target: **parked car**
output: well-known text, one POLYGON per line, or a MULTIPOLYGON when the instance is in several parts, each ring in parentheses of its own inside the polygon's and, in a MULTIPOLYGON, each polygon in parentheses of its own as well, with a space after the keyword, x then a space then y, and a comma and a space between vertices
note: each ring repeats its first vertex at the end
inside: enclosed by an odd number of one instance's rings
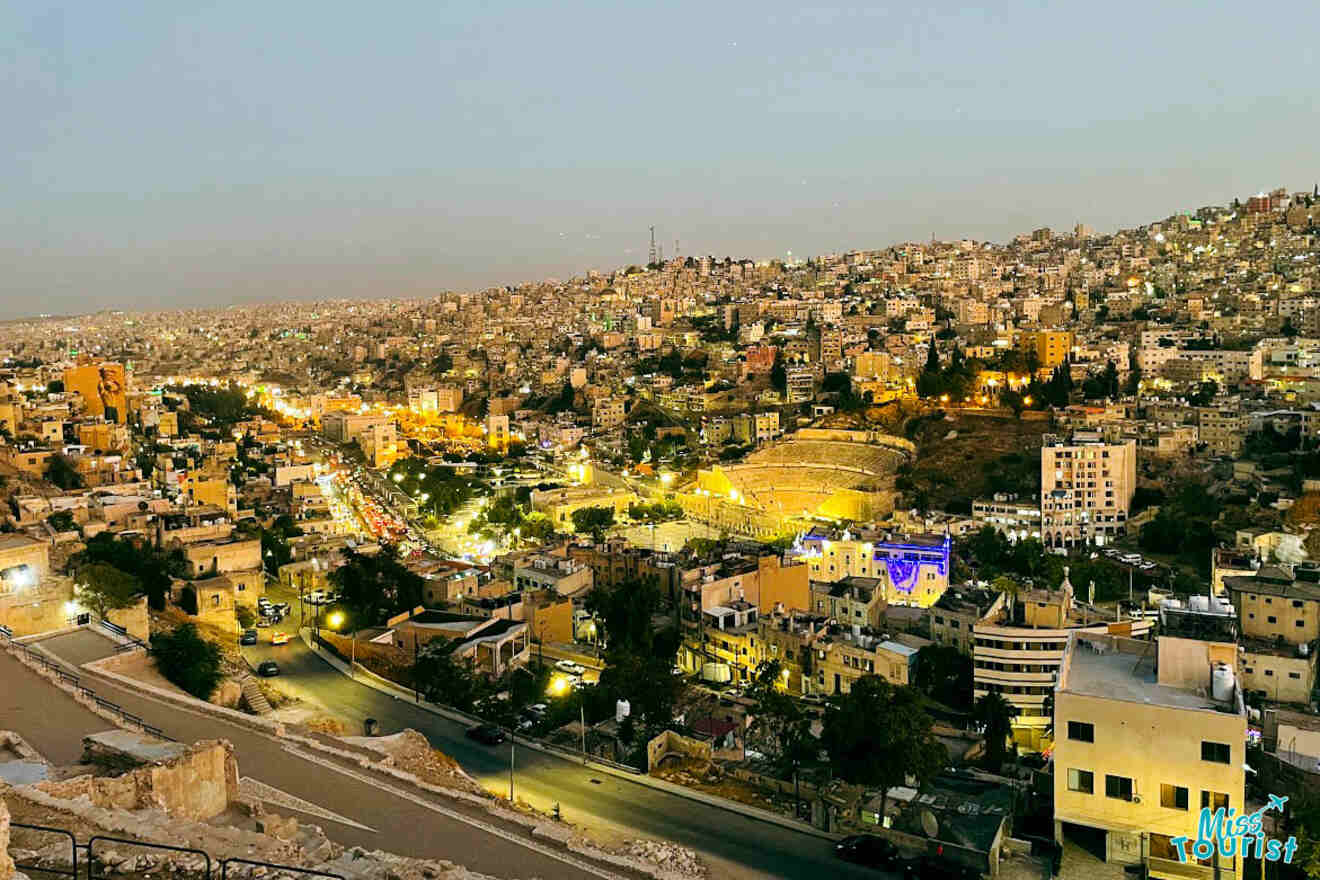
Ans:
POLYGON ((261 663, 257 668, 258 675, 265 677, 273 677, 280 675, 280 669, 277 663, 272 660, 268 660, 261 663))
POLYGON ((891 841, 875 835, 861 834, 846 837, 835 844, 835 855, 848 861, 876 868, 891 869, 898 863, 899 851, 891 841))
POLYGON ((505 741, 506 736, 502 728, 492 724, 481 724, 466 731, 465 735, 469 738, 486 745, 497 745, 505 741))
POLYGON ((556 669, 567 674, 577 676, 581 676, 585 673, 586 669, 581 665, 569 660, 560 660, 555 663, 556 669))
POLYGON ((239 644, 245 646, 258 644, 258 634, 256 628, 253 628, 244 630, 240 637, 239 644))
POLYGON ((286 632, 276 632, 272 634, 271 643, 274 646, 284 645, 288 643, 290 639, 290 635, 286 632))

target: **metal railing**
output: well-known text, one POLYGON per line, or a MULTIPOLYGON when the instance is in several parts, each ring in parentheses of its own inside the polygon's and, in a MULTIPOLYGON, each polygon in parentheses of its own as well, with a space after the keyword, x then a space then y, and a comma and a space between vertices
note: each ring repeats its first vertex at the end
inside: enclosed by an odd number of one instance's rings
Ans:
POLYGON ((82 684, 80 676, 70 671, 62 664, 30 646, 16 640, 10 627, 0 626, 0 639, 8 649, 30 665, 39 666, 56 677, 63 684, 73 688, 79 697, 116 716, 121 720, 138 728, 147 734, 158 738, 173 741, 159 727, 149 724, 141 717, 124 709, 118 704, 99 696, 91 689, 82 684))
POLYGON ((150 646, 145 642, 132 635, 123 627, 101 617, 97 623, 104 629, 123 640, 119 642, 116 648, 117 654, 137 649, 148 650, 150 646))
POLYGON ((70 877, 78 880, 78 847, 75 836, 66 829, 16 822, 10 822, 10 828, 26 829, 39 832, 61 835, 68 838, 70 848, 69 869, 46 867, 32 863, 15 862, 16 867, 26 872, 30 871, 47 873, 70 877))

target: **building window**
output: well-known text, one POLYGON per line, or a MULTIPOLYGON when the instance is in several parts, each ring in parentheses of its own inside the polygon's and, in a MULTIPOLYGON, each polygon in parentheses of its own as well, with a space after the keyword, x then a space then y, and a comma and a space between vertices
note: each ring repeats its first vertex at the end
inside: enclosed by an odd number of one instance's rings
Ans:
POLYGON ((1267 622, 1271 624, 1277 623, 1277 619, 1276 616, 1267 616, 1267 622))
POLYGON ((1093 794, 1093 773, 1090 771, 1069 768, 1068 773, 1068 788, 1070 791, 1088 794, 1093 794))
POLYGON ((1119 799, 1128 801, 1132 801, 1133 787, 1131 778, 1111 775, 1106 775, 1105 779, 1106 785, 1106 796, 1110 798, 1119 799))
POLYGON ((1289 678, 1292 679, 1297 680, 1301 678, 1301 674, 1298 672, 1289 672, 1289 678))
POLYGON ((1219 809, 1221 807, 1227 810, 1229 806, 1229 798, 1228 794, 1202 790, 1201 795, 1201 808, 1219 809))
POLYGON ((1161 807, 1186 811, 1189 804, 1189 792, 1187 788, 1173 785, 1161 784, 1161 799, 1160 803, 1161 807))
POLYGON ((1231 759, 1231 748, 1229 744, 1207 741, 1202 741, 1201 746, 1201 760, 1206 761, 1225 764, 1229 764, 1231 759))
POLYGON ((1068 739, 1078 741, 1094 743, 1094 724, 1075 721, 1068 721, 1068 739))

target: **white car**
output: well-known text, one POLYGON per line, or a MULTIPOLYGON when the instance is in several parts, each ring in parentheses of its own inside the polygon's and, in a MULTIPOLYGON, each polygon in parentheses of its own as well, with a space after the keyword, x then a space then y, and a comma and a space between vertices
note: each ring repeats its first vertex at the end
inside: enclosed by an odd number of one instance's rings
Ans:
POLYGON ((585 673, 586 669, 581 665, 569 660, 560 660, 555 663, 555 668, 561 672, 575 676, 581 676, 585 673))

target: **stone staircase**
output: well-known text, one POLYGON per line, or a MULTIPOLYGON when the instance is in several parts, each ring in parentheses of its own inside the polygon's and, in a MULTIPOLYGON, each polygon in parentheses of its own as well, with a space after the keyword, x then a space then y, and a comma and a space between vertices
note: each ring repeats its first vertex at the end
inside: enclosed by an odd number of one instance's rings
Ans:
POLYGON ((249 675, 245 675, 241 682, 241 686, 243 699, 249 710, 259 715, 264 715, 273 711, 266 697, 259 687, 256 679, 249 675))

